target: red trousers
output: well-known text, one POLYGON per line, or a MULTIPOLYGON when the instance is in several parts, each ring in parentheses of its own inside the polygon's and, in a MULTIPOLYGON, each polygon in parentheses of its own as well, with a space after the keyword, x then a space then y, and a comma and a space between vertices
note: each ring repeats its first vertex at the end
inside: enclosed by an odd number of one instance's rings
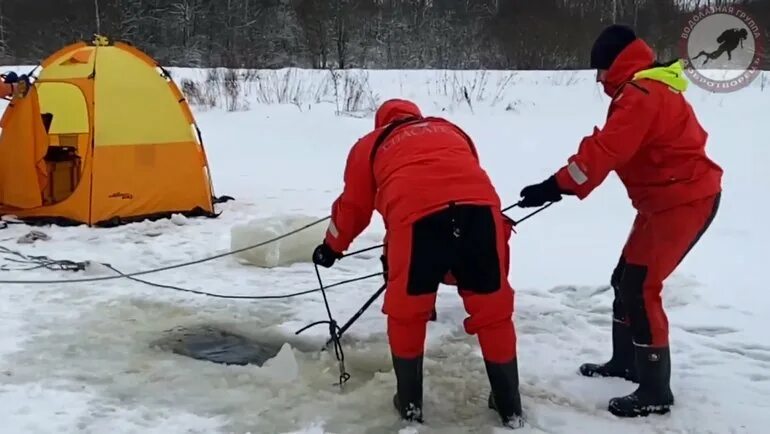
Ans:
POLYGON ((669 345, 669 323, 660 298, 664 280, 672 273, 709 227, 715 216, 719 206, 720 194, 657 213, 637 216, 617 267, 613 273, 612 284, 615 290, 615 301, 613 305, 614 320, 631 326, 634 344, 645 346, 664 347, 669 345))
POLYGON ((489 207, 458 205, 428 216, 410 226, 389 228, 385 252, 387 267, 387 285, 383 309, 388 318, 388 336, 391 350, 396 357, 413 358, 423 355, 427 324, 433 314, 439 283, 456 283, 468 316, 464 322, 465 332, 478 337, 483 356, 489 362, 504 363, 516 358, 516 338, 512 316, 514 308, 514 292, 507 279, 509 261, 508 244, 511 228, 499 211, 489 207))

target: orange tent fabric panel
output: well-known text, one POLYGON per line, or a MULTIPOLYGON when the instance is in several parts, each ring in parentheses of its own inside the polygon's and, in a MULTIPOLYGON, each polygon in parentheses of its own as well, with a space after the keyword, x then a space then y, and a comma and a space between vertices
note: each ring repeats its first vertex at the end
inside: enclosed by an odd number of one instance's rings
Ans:
POLYGON ((42 192, 47 183, 47 173, 44 159, 48 144, 48 141, 38 109, 37 93, 32 89, 25 98, 16 98, 9 108, 4 119, 3 132, 0 138, 0 203, 8 207, 25 209, 42 206, 42 192))
POLYGON ((202 156, 195 142, 157 145, 132 145, 95 147, 94 156, 92 203, 92 222, 96 223, 118 217, 150 214, 173 211, 183 212, 198 207, 212 213, 211 194, 202 156))
POLYGON ((47 60, 43 63, 44 69, 41 78, 45 78, 51 80, 63 80, 87 77, 93 73, 96 60, 98 47, 92 47, 77 44, 65 48, 54 54, 47 60))
POLYGON ((83 159, 84 163, 83 174, 89 174, 81 176, 80 182, 74 192, 65 200, 56 204, 23 210, 18 210, 11 212, 22 218, 32 217, 61 218, 86 224, 90 224, 90 184, 91 162, 90 155, 86 155, 83 159))

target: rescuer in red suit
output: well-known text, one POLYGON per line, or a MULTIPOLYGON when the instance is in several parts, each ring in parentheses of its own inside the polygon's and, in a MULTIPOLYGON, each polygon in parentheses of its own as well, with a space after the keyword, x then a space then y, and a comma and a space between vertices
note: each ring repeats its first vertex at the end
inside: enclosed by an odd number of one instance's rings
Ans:
POLYGON ((423 357, 427 324, 433 314, 438 287, 441 282, 456 284, 468 315, 463 325, 468 334, 477 334, 491 386, 489 406, 497 410, 506 426, 517 427, 522 425, 514 324, 512 318, 514 306, 514 291, 507 280, 508 260, 508 242, 512 223, 502 215, 500 200, 490 179, 481 166, 472 140, 457 126, 442 118, 424 117, 414 103, 403 100, 388 100, 378 110, 375 117, 375 129, 357 142, 349 153, 344 174, 344 190, 332 205, 332 217, 323 243, 314 250, 313 262, 329 268, 368 225, 375 209, 383 216, 387 232, 384 255, 387 268, 387 283, 383 311, 387 316, 387 331, 397 383, 394 404, 403 419, 422 422, 423 378, 423 357))
POLYGON ((523 188, 521 206, 534 207, 560 200, 563 194, 586 198, 612 171, 616 172, 637 212, 631 231, 610 280, 614 291, 612 338, 612 358, 605 364, 583 364, 579 369, 582 375, 620 377, 638 383, 638 388, 630 395, 610 400, 608 410, 618 417, 629 417, 668 413, 674 401, 670 385, 670 358, 668 321, 661 302, 663 283, 705 232, 716 215, 721 195, 722 169, 707 156, 705 149, 708 136, 683 94, 687 84, 681 63, 660 64, 656 62, 651 48, 628 27, 613 24, 601 33, 592 48, 591 67, 597 70, 597 79, 612 99, 604 128, 583 139, 576 154, 568 158, 567 164, 544 182, 523 188))

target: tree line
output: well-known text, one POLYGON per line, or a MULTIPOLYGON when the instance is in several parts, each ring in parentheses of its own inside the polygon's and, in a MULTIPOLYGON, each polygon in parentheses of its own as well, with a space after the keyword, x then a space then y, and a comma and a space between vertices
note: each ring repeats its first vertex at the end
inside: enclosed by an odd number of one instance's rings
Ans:
POLYGON ((612 22, 628 23, 657 50, 662 61, 677 57, 680 34, 694 6, 710 4, 739 4, 753 16, 763 28, 766 46, 770 47, 770 0, 332 0, 0 0, 0 61, 4 64, 35 64, 65 44, 82 39, 90 40, 97 31, 111 38, 129 41, 167 66, 265 68, 299 67, 308 68, 437 69, 587 69, 591 44, 600 30, 612 22))

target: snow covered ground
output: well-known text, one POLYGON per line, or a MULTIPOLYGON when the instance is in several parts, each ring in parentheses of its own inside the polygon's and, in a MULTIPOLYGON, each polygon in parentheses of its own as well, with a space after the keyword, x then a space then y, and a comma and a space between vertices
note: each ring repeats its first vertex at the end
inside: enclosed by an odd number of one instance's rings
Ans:
MULTIPOLYGON (((259 301, 225 300, 172 291, 121 279, 94 283, 41 285, 0 285, 0 416, 3 433, 386 433, 499 433, 497 416, 486 409, 487 381, 475 339, 464 334, 462 304, 449 286, 441 289, 437 322, 430 324, 425 370, 426 426, 410 428, 398 422, 390 401, 394 388, 379 300, 350 331, 344 341, 351 379, 343 392, 333 386, 338 370, 333 356, 315 351, 327 339, 323 326, 292 337, 298 328, 327 317, 320 293, 289 300, 259 301), (290 340, 293 344, 266 366, 229 367, 178 356, 153 344, 171 329, 212 324, 259 339, 290 340)), ((688 95, 710 134, 709 153, 726 169, 722 207, 710 231, 666 284, 664 297, 671 325, 673 389, 678 403, 670 416, 620 421, 605 410, 608 399, 632 391, 635 385, 616 379, 588 379, 576 374, 579 363, 607 359, 610 347, 611 295, 607 285, 634 214, 615 175, 584 202, 568 198, 521 225, 513 239, 511 281, 517 291, 516 310, 523 403, 529 424, 521 433, 763 433, 770 422, 770 298, 761 271, 766 265, 768 189, 770 91, 759 80, 750 88, 728 95, 711 95, 693 86, 688 95)), ((219 109, 196 111, 212 169, 216 192, 237 198, 218 207, 224 212, 218 219, 176 219, 134 224, 112 229, 42 228, 52 239, 21 246, 14 241, 31 229, 17 224, 0 231, 0 244, 29 254, 109 263, 126 273, 197 259, 230 250, 232 228, 255 219, 297 215, 325 217, 342 184, 342 171, 349 146, 372 127, 372 117, 335 116, 335 103, 258 104, 254 93, 248 111, 229 112, 219 109)), ((603 122, 607 101, 589 73, 489 73, 486 90, 471 91, 472 110, 451 85, 454 76, 469 87, 479 73, 377 72, 368 75, 373 98, 412 97, 430 114, 443 115, 461 124, 472 136, 504 202, 514 203, 522 186, 547 178, 576 148, 581 137, 603 122)), ((261 270, 229 257, 182 269, 144 276, 148 281, 225 294, 271 295, 315 288, 316 275, 308 262, 261 270)), ((340 322, 349 318, 381 283, 377 278, 328 290, 334 315, 340 322)), ((379 271, 378 250, 344 260, 321 274, 327 283, 379 271)), ((99 268, 85 272, 11 271, 0 273, 0 279, 54 279, 109 275, 99 268)), ((384 230, 378 216, 353 249, 380 243, 384 230)), ((314 72, 299 72, 307 77, 297 81, 311 87, 314 72)), ((203 76, 199 71, 174 71, 176 76, 203 76)))

